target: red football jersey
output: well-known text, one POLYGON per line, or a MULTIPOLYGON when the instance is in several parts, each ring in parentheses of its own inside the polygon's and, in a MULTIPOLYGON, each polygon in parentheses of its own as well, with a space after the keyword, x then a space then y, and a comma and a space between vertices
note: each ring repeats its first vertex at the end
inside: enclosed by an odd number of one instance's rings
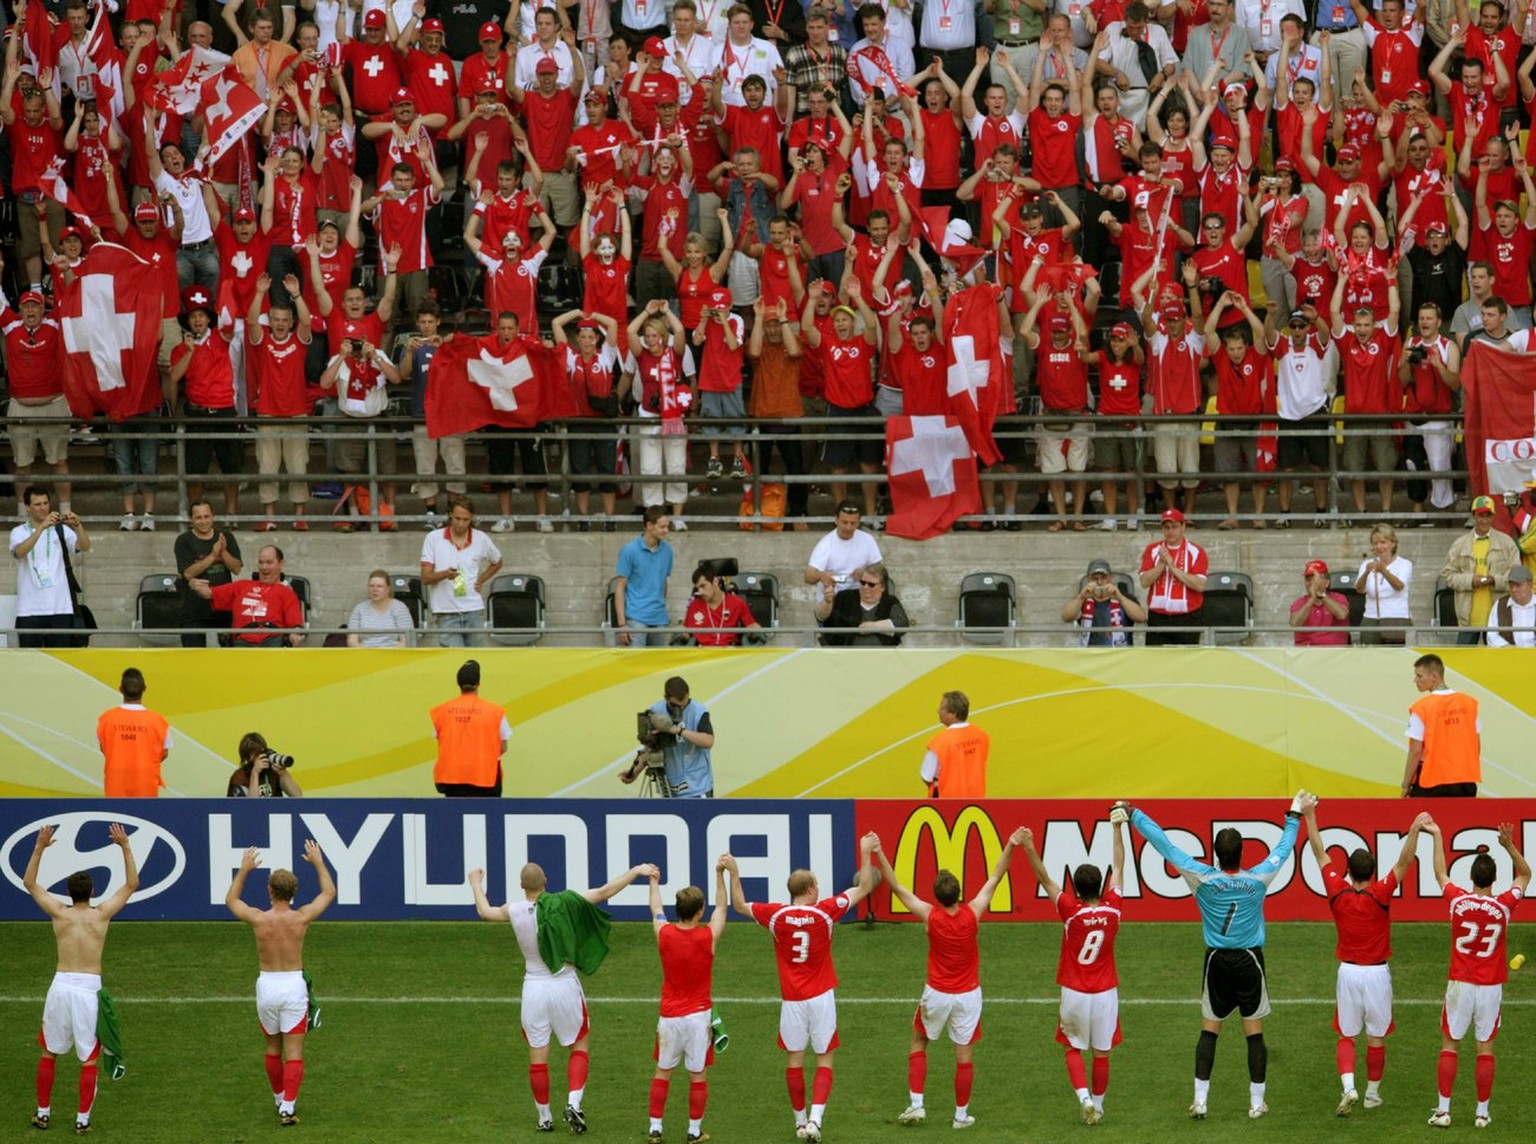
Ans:
POLYGON ((1503 984, 1508 978, 1506 936, 1515 906, 1523 896, 1521 889, 1514 887, 1496 896, 1479 895, 1447 882, 1441 894, 1448 900, 1451 920, 1451 949, 1450 980, 1482 985, 1503 984))
POLYGON ((752 903, 751 909, 754 920, 768 928, 774 938, 782 998, 786 1001, 808 1000, 836 988, 837 982, 831 956, 831 944, 837 919, 852 908, 847 896, 841 894, 813 904, 752 903))
POLYGON ((663 973, 660 1017, 681 1017, 712 1009, 712 968, 715 955, 713 935, 707 924, 683 928, 675 924, 667 924, 658 932, 658 946, 663 973))
POLYGON ((1056 898, 1057 912, 1063 922, 1063 936, 1056 980, 1059 985, 1084 993, 1098 993, 1117 987, 1118 979, 1114 956, 1114 946, 1121 915, 1122 897, 1118 888, 1107 887, 1097 905, 1082 905, 1069 882, 1056 898))
POLYGON ((978 920, 974 911, 963 902, 952 915, 936 905, 930 913, 927 924, 929 947, 927 984, 935 990, 946 993, 964 993, 979 988, 979 969, 978 920))
POLYGON ((1389 903, 1398 885, 1396 873, 1389 871, 1385 878, 1375 879, 1362 891, 1351 886, 1344 862, 1334 859, 1323 870, 1325 891, 1337 930, 1336 956, 1340 961, 1361 965, 1381 964, 1391 959, 1389 903))

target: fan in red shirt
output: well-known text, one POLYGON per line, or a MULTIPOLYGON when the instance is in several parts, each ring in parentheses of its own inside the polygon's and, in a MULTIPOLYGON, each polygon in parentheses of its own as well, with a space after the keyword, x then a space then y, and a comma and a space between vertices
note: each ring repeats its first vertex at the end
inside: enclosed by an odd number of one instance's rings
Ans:
POLYGON ((628 311, 627 292, 632 253, 632 239, 629 212, 624 207, 624 192, 615 186, 604 197, 617 206, 620 228, 619 238, 606 231, 593 236, 591 220, 600 200, 597 187, 589 183, 586 188, 586 199, 580 226, 580 252, 583 263, 585 293, 582 310, 608 315, 621 325, 627 325, 628 311))
MULTIPOLYGON (((1229 289, 1216 299, 1205 324, 1206 347, 1217 379, 1217 414, 1246 418, 1240 423, 1223 423, 1221 435, 1216 438, 1214 463, 1218 472, 1256 472, 1260 422, 1276 417, 1277 398, 1274 372, 1263 324, 1240 293, 1229 289), (1239 320, 1222 330, 1223 319, 1229 308, 1237 311, 1239 320)), ((1240 489, 1238 480, 1223 480, 1228 516, 1218 527, 1229 530, 1236 528, 1240 489)), ((1264 481, 1251 481, 1255 527, 1265 527, 1262 515, 1266 490, 1264 481)))
POLYGON ((1118 980, 1114 952, 1122 905, 1121 891, 1125 854, 1126 810, 1117 806, 1111 815, 1112 853, 1107 885, 1101 868, 1084 862, 1072 872, 1070 885, 1062 886, 1054 880, 1035 847, 1033 833, 1025 827, 1016 834, 1038 882, 1052 900, 1064 927, 1056 980, 1061 990, 1057 1041, 1065 1046, 1066 1067, 1085 1125, 1096 1125, 1102 1116, 1109 1077, 1109 1053, 1122 1040, 1118 1016, 1118 980), (1092 1049, 1092 1085, 1082 1056, 1084 1049, 1092 1049))
POLYGON ((1044 188, 1057 189, 1071 187, 1076 191, 1079 181, 1075 149, 1082 125, 1081 98, 1073 73, 1069 67, 1066 90, 1060 83, 1052 83, 1041 89, 1038 73, 1030 91, 1029 101, 1032 107, 1025 121, 1033 149, 1032 177, 1044 188))
POLYGON ((649 899, 663 975, 655 1054, 656 1066, 649 1097, 650 1136, 660 1138, 671 1075, 680 1062, 689 1074, 689 1140, 705 1139, 701 1128, 707 1101, 707 1067, 713 1063, 712 998, 712 970, 717 944, 726 927, 728 904, 723 861, 716 865, 715 905, 707 922, 703 920, 705 898, 702 889, 689 885, 676 894, 677 922, 668 922, 662 907, 659 871, 653 871, 649 880, 649 899))
POLYGON ((267 518, 256 531, 274 531, 279 485, 275 478, 282 464, 290 474, 289 493, 297 519, 293 529, 307 532, 308 526, 303 519, 310 491, 302 477, 307 471, 309 448, 307 427, 282 425, 283 420, 309 416, 314 403, 308 392, 305 366, 311 339, 311 315, 295 277, 289 275, 283 283, 291 302, 274 301, 264 316, 261 311, 273 284, 270 276, 261 273, 246 317, 245 332, 249 406, 258 416, 255 445, 258 471, 262 478, 257 491, 267 518))
POLYGON ((746 900, 736 859, 728 854, 721 859, 731 878, 732 908, 767 928, 773 939, 782 998, 778 1043, 787 1053, 786 1081, 797 1128, 804 1128, 804 1139, 818 1140, 833 1079, 833 1054, 838 1045, 835 995, 837 979, 830 952, 837 921, 867 896, 871 889, 871 852, 877 840, 872 833, 861 839, 861 863, 857 883, 842 893, 822 899, 815 874, 802 868, 791 873, 787 884, 789 903, 750 903, 746 900), (803 1065, 808 1048, 815 1054, 816 1065, 811 1102, 807 1111, 803 1065))
POLYGON ((341 64, 350 70, 350 89, 355 109, 367 117, 388 113, 392 95, 402 86, 399 57, 393 44, 386 42, 387 20, 383 8, 376 8, 364 15, 362 40, 351 40, 347 33, 348 21, 340 21, 341 64))
MULTIPOLYGON (((747 602, 736 593, 725 590, 724 582, 711 564, 703 563, 696 568, 693 576, 694 596, 687 602, 683 623, 694 642, 703 647, 734 647, 743 644, 744 629, 760 629, 760 625, 753 615, 747 602)), ((741 321, 733 315, 732 320, 741 321)))
POLYGON ((231 612, 234 647, 298 646, 305 638, 302 630, 304 619, 302 604, 294 590, 283 582, 283 554, 276 545, 265 545, 258 552, 256 578, 210 586, 206 580, 193 578, 187 581, 188 587, 198 595, 213 603, 214 611, 231 612))
POLYGON ((651 136, 657 123, 657 107, 664 102, 679 102, 680 88, 677 77, 664 70, 663 63, 668 56, 665 46, 659 37, 649 37, 635 59, 636 68, 622 89, 628 102, 631 120, 636 130, 644 136, 651 136))
POLYGON ((512 228, 502 230, 499 255, 494 253, 496 248, 469 233, 464 236, 471 252, 484 268, 484 297, 487 310, 492 314, 513 313, 519 318, 519 330, 535 336, 539 333, 536 299, 538 274, 556 237, 555 227, 547 214, 541 211, 536 216, 541 228, 538 242, 529 249, 521 232, 512 228))
POLYGON ((961 902, 962 888, 959 878, 950 870, 939 870, 931 887, 935 901, 932 905, 901 884, 876 838, 873 852, 884 882, 916 920, 924 924, 929 946, 926 981, 913 1020, 913 1034, 908 1057, 909 1107, 897 1117, 900 1124, 915 1124, 926 1120, 925 1095, 928 1043, 946 1034, 954 1046, 956 1063, 954 1128, 968 1128, 976 1122, 968 1111, 973 1075, 974 1046, 981 1037, 982 992, 979 981, 978 926, 1011 862, 1014 849, 1022 843, 1027 832, 1020 828, 1009 838, 989 877, 970 902, 961 902))
POLYGON ((1349 1116, 1359 1098, 1356 1082, 1356 1039, 1364 1032, 1367 1039, 1367 1085, 1363 1106, 1368 1109, 1382 1105, 1379 1089, 1384 1070, 1386 1036, 1393 1030, 1390 931, 1390 905, 1396 888, 1415 858, 1419 834, 1431 819, 1428 813, 1419 814, 1411 824, 1395 865, 1384 878, 1378 879, 1375 855, 1363 847, 1350 852, 1346 861, 1329 861, 1314 809, 1303 809, 1309 844, 1324 881, 1324 888, 1337 932, 1336 955, 1338 966, 1334 1026, 1338 1033, 1337 1062, 1343 1090, 1336 1112, 1339 1117, 1349 1116))
POLYGON ((1477 1043, 1476 1075, 1477 1105, 1473 1127, 1484 1128, 1491 1123, 1488 1106, 1494 1077, 1493 1041, 1500 1028, 1503 986, 1508 977, 1506 938, 1513 913, 1531 881, 1532 869, 1514 841, 1514 824, 1500 823, 1497 839, 1513 864, 1513 885, 1498 896, 1491 890, 1498 868, 1492 856, 1484 851, 1472 859, 1470 872, 1473 889, 1469 891, 1450 882, 1441 827, 1431 821, 1423 828, 1434 836, 1434 870, 1451 918, 1451 962, 1441 1023, 1442 1045, 1438 1068, 1438 1104, 1428 1123, 1436 1128, 1451 1126, 1450 1102, 1457 1069, 1457 1048, 1469 1031, 1477 1043))
POLYGON ((1503 298, 1512 307, 1527 307, 1532 300, 1529 264, 1536 242, 1536 187, 1532 181, 1529 167, 1523 157, 1516 160, 1515 167, 1528 197, 1524 218, 1520 216, 1518 202, 1511 200, 1500 201, 1490 209, 1487 179, 1478 181, 1474 195, 1476 222, 1469 255, 1473 261, 1487 261, 1493 268, 1493 294, 1503 298))
MULTIPOLYGON (((1402 346, 1398 339, 1399 293, 1395 272, 1387 277, 1389 311, 1386 320, 1380 324, 1369 305, 1357 305, 1347 315, 1352 324, 1346 331, 1346 315, 1343 299, 1348 276, 1341 274, 1335 288, 1332 303, 1334 318, 1333 336, 1339 358, 1346 413, 1379 415, 1379 423, 1359 425, 1361 432, 1346 435, 1341 470, 1352 473, 1366 471, 1366 454, 1369 447, 1372 469, 1390 473, 1395 470, 1399 454, 1392 434, 1385 431, 1394 420, 1402 415, 1405 405, 1403 385, 1398 376, 1397 362, 1402 346)), ((1350 483, 1356 512, 1364 514, 1366 506, 1365 479, 1355 477, 1350 483)), ((1390 504, 1394 482, 1390 476, 1379 479, 1382 504, 1390 504)))
MULTIPOLYGON (((858 278, 849 278, 847 288, 849 304, 834 304, 831 309, 831 331, 826 330, 818 318, 818 298, 836 294, 836 288, 823 280, 820 291, 808 291, 801 322, 807 352, 819 352, 829 416, 857 418, 875 416, 872 366, 878 348, 878 322, 866 301, 858 278), (864 330, 856 332, 857 320, 862 320, 864 330)), ((856 439, 851 435, 865 430, 853 427, 842 431, 835 425, 829 427, 823 457, 834 477, 832 484, 833 497, 839 504, 847 495, 847 486, 837 476, 849 471, 855 463, 866 475, 878 472, 884 451, 881 441, 856 439)), ((868 481, 860 485, 867 515, 876 515, 876 482, 868 481)))
MULTIPOLYGON (((418 108, 425 114, 441 114, 449 124, 459 118, 455 94, 455 63, 443 50, 445 37, 442 21, 436 17, 429 17, 421 21, 419 32, 419 47, 411 47, 404 55, 401 68, 406 84, 413 91, 418 108)), ((415 37, 414 16, 402 31, 397 47, 415 37)))

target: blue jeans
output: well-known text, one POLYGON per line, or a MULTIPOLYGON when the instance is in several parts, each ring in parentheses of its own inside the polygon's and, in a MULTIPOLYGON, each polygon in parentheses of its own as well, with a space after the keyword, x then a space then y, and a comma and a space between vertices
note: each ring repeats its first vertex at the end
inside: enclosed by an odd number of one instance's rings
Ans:
POLYGON ((442 647, 488 647, 488 639, 482 630, 486 625, 485 615, 482 611, 467 612, 434 613, 434 619, 438 634, 438 644, 442 647))
POLYGON ((205 287, 216 298, 220 271, 220 264, 216 244, 210 239, 195 246, 182 246, 177 253, 178 278, 180 287, 184 290, 195 284, 205 287))
POLYGON ((665 625, 648 625, 629 618, 627 625, 631 648, 652 647, 665 647, 669 645, 670 637, 663 629, 665 625))
POLYGON ((1458 646, 1475 646, 1483 643, 1485 635, 1484 631, 1480 629, 1463 629, 1458 632, 1456 642, 1458 646))
MULTIPOLYGON (((153 475, 158 472, 158 454, 161 440, 153 434, 154 421, 150 419, 134 418, 120 424, 112 424, 109 430, 116 473, 120 476, 153 475)), ((129 482, 120 486, 122 493, 154 492, 154 485, 129 482)))

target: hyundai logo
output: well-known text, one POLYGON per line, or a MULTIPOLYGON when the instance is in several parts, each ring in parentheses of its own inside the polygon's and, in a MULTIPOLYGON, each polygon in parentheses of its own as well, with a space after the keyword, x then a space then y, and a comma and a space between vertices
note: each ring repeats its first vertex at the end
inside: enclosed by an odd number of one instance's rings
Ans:
POLYGON ((129 833, 129 843, 140 872, 140 887, 133 896, 136 902, 152 897, 175 885, 186 867, 186 854, 180 842, 162 826, 137 817, 108 812, 76 811, 40 817, 14 831, 0 846, 0 868, 12 885, 24 890, 24 875, 39 829, 50 824, 56 827, 53 843, 43 852, 38 881, 45 888, 54 887, 76 871, 107 870, 106 884, 97 879, 95 901, 110 894, 120 876, 121 862, 118 847, 108 839, 108 826, 120 822, 129 833))

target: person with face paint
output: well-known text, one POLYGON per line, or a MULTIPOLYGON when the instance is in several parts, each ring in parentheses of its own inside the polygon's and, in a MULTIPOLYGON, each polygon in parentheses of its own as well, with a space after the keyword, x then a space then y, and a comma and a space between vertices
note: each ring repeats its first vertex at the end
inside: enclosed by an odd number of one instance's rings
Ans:
MULTIPOLYGON (((537 336, 539 329, 536 300, 538 275, 557 234, 553 222, 540 210, 533 216, 540 229, 539 239, 530 249, 522 233, 513 227, 502 230, 499 257, 475 235, 466 233, 465 242, 473 256, 485 268, 484 293, 486 307, 493 315, 508 311, 518 314, 520 330, 537 336)), ((487 205, 492 196, 486 191, 480 199, 487 205)))
POLYGON ((596 185, 588 183, 580 227, 580 253, 583 261, 584 281, 583 310, 605 314, 622 324, 628 316, 627 292, 631 260, 631 224, 623 191, 615 186, 601 193, 596 185), (617 239, 610 230, 592 235, 592 218, 602 198, 617 211, 620 229, 617 239))

